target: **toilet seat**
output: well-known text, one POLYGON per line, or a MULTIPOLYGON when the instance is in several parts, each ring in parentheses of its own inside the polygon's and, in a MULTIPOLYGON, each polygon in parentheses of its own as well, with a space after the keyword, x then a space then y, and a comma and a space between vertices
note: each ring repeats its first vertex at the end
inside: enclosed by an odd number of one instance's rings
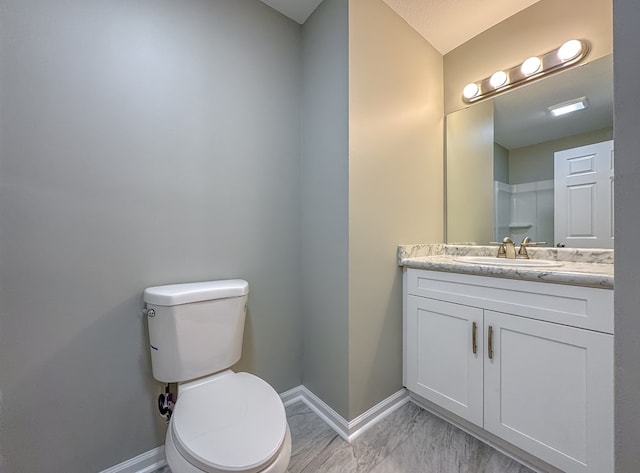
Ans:
POLYGON ((234 373, 229 371, 188 386, 180 395, 170 422, 171 433, 176 448, 187 461, 203 471, 211 473, 231 472, 256 473, 268 466, 280 452, 287 429, 286 416, 281 399, 269 384, 257 377, 247 373, 234 373))

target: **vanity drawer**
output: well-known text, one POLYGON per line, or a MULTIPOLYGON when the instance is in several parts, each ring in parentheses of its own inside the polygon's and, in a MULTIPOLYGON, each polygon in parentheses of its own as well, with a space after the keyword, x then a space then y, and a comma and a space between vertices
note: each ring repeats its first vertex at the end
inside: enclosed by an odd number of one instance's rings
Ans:
POLYGON ((405 282, 408 294, 496 311, 541 320, 608 333, 614 333, 613 310, 613 290, 508 279, 415 269, 406 269, 405 282))

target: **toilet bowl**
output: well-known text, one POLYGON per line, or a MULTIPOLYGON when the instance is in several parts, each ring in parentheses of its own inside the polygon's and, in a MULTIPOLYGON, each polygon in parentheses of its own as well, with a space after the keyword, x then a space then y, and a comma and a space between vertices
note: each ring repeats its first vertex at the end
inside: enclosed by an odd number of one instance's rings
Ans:
POLYGON ((231 472, 254 473, 284 473, 288 465, 291 449, 291 440, 283 405, 277 393, 265 381, 251 374, 226 371, 209 377, 180 386, 180 394, 166 435, 165 452, 172 473, 196 473, 201 472, 216 473, 231 472))
POLYGON ((291 439, 283 403, 276 391, 265 381, 249 373, 235 373, 228 368, 240 359, 248 288, 248 284, 242 280, 228 280, 154 287, 145 289, 153 373, 157 380, 169 383, 178 382, 178 394, 166 435, 165 454, 172 473, 285 473, 291 456, 291 439))

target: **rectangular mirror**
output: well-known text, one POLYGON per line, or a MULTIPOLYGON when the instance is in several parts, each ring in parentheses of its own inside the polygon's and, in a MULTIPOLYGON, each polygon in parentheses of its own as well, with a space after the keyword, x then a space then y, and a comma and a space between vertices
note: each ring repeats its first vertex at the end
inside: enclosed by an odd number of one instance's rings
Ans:
POLYGON ((550 246, 612 248, 613 129, 613 95, 612 56, 608 56, 552 75, 449 114, 446 120, 446 214, 447 242, 485 244, 509 236, 517 242, 527 235, 550 246), (549 107, 586 96, 588 104, 586 109, 556 117, 549 112, 549 107))

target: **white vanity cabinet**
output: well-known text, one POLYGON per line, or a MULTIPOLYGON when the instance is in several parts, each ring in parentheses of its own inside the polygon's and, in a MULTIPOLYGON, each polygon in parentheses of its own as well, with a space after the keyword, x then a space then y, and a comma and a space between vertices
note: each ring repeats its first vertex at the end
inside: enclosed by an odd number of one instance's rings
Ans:
POLYGON ((601 289, 423 270, 409 269, 405 271, 404 379, 407 390, 459 416, 567 473, 613 473, 613 290, 601 289))

